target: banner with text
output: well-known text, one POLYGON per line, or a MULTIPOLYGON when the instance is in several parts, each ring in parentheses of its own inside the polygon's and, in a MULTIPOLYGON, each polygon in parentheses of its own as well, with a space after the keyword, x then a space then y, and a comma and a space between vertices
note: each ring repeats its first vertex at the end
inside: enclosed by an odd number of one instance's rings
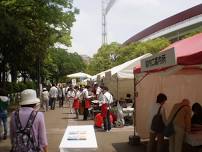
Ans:
POLYGON ((160 68, 168 67, 171 66, 176 65, 176 61, 175 52, 174 48, 170 48, 172 49, 169 49, 154 55, 149 57, 142 60, 141 61, 141 71, 144 72, 160 68))

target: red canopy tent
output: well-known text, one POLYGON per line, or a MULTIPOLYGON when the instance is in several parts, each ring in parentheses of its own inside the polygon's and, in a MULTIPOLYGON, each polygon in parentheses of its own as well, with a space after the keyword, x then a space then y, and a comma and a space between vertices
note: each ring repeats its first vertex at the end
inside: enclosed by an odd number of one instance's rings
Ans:
MULTIPOLYGON (((161 51, 169 50, 167 49, 174 48, 175 50, 175 54, 177 62, 177 65, 193 65, 202 64, 202 33, 201 33, 194 36, 184 39, 180 41, 178 41, 172 44, 163 50, 161 51)), ((141 67, 140 65, 136 67, 135 66, 134 72, 135 74, 140 73, 141 73, 141 67)), ((149 71, 147 72, 155 72, 166 69, 167 68, 159 68, 161 69, 157 69, 149 71)))
POLYGON ((165 49, 160 52, 159 54, 171 48, 174 48, 174 52, 176 60, 175 64, 171 66, 154 68, 150 70, 142 71, 141 66, 135 67, 134 69, 134 73, 137 79, 141 80, 137 85, 136 88, 138 95, 136 98, 136 123, 137 121, 136 127, 137 133, 143 138, 147 138, 148 136, 150 120, 149 115, 149 110, 152 105, 156 100, 156 96, 161 92, 166 94, 168 98, 166 103, 167 115, 168 115, 172 107, 175 103, 179 102, 184 98, 188 98, 192 103, 197 102, 202 103, 202 92, 201 94, 202 86, 202 33, 196 35, 174 43, 165 49), (142 75, 145 76, 142 80, 142 75), (148 111, 148 113, 145 112, 148 111))

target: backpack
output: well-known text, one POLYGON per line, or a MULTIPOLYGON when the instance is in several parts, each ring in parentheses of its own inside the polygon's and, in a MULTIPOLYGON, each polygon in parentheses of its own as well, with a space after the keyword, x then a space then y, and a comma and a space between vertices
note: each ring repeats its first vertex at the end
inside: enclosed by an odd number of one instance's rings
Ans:
POLYGON ((158 111, 156 115, 153 117, 151 125, 151 130, 157 132, 158 133, 162 133, 165 127, 165 125, 162 118, 162 115, 160 114, 161 106, 160 106, 158 111))
POLYGON ((19 110, 17 110, 14 115, 15 116, 16 130, 16 136, 14 138, 11 151, 9 152, 40 152, 40 148, 38 143, 36 142, 32 127, 33 124, 37 114, 37 112, 33 110, 30 115, 26 125, 24 128, 22 126, 19 117, 19 110))

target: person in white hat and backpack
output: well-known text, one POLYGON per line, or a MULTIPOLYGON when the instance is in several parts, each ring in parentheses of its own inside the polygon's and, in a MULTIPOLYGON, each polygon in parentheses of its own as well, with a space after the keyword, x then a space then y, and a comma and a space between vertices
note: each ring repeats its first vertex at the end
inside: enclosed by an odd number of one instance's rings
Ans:
POLYGON ((10 129, 11 143, 12 147, 11 152, 28 152, 26 151, 35 152, 47 152, 47 145, 48 147, 46 132, 44 117, 43 113, 39 112, 35 109, 38 105, 40 103, 40 99, 36 97, 36 91, 31 89, 27 89, 21 92, 21 101, 20 103, 21 107, 12 113, 11 118, 10 129))

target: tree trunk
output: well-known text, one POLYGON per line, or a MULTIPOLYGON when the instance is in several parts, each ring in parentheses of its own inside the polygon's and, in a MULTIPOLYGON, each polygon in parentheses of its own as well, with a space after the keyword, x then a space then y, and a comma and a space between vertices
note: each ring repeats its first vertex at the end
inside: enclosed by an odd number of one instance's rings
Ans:
POLYGON ((5 87, 6 77, 6 65, 3 59, 2 64, 2 86, 5 87))
POLYGON ((16 83, 17 81, 17 71, 12 65, 11 70, 11 82, 12 82, 16 83))

